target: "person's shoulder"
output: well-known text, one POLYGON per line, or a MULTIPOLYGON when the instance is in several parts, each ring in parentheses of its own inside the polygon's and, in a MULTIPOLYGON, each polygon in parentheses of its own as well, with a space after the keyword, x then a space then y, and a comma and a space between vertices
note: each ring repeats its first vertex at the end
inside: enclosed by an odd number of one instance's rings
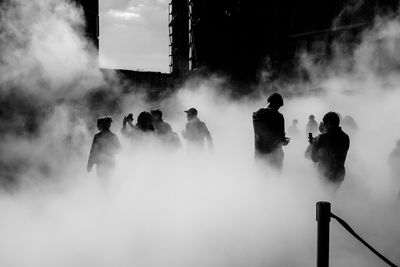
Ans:
POLYGON ((345 133, 341 127, 339 129, 339 133, 341 134, 343 138, 350 139, 348 134, 346 132, 345 133))
POLYGON ((103 134, 106 136, 110 138, 117 138, 117 135, 111 131, 109 131, 111 130, 107 131, 103 134))
POLYGON ((103 131, 101 131, 97 132, 94 136, 94 140, 95 139, 99 138, 104 135, 103 131))
POLYGON ((261 118, 265 116, 265 115, 269 113, 269 110, 266 108, 261 108, 255 112, 253 112, 253 119, 261 118))
POLYGON ((197 119, 194 123, 197 125, 202 127, 206 126, 206 123, 203 121, 199 119, 197 119))
POLYGON ((261 115, 262 114, 269 112, 269 109, 265 108, 261 108, 259 109, 255 112, 253 114, 261 115))

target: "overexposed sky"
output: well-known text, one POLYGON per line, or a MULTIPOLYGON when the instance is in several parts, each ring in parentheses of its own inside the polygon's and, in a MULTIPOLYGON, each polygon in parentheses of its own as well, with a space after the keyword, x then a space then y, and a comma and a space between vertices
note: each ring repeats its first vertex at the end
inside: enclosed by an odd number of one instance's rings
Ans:
POLYGON ((100 8, 100 63, 102 67, 110 68, 151 71, 169 72, 169 48, 168 25, 168 6, 169 0, 99 0, 100 8))

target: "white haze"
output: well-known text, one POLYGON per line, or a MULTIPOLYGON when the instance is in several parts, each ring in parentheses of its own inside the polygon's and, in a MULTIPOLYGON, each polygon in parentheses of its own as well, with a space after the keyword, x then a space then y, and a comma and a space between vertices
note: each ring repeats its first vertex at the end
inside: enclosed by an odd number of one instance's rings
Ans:
MULTIPOLYGON (((376 28, 367 34, 351 60, 341 57, 324 69, 310 63, 304 64, 315 77, 309 85, 302 84, 305 95, 286 99, 282 110, 288 127, 296 117, 303 135, 285 147, 284 171, 279 175, 267 167, 254 165, 251 113, 266 104, 266 95, 235 100, 218 91, 218 81, 211 80, 194 87, 189 84, 156 106, 164 110, 164 116, 178 134, 184 128, 185 120, 184 110, 193 106, 199 109, 199 117, 206 122, 214 139, 214 149, 200 154, 189 154, 185 149, 175 152, 160 149, 159 144, 151 140, 146 144, 131 144, 120 135, 122 113, 115 117, 112 129, 119 137, 123 146, 113 180, 105 187, 93 173, 87 174, 85 169, 92 136, 96 133, 85 124, 87 116, 65 104, 57 105, 42 123, 39 138, 4 137, 2 143, 2 157, 28 157, 32 167, 20 177, 21 181, 18 191, 3 191, 0 197, 0 266, 310 266, 315 264, 316 238, 315 203, 320 200, 332 201, 333 212, 347 220, 358 232, 395 262, 400 262, 399 203, 396 198, 398 187, 388 174, 387 157, 400 135, 399 112, 400 83, 396 69, 399 50, 400 23, 380 21, 376 28), (354 116, 360 129, 352 136, 345 180, 335 198, 319 181, 313 166, 303 155, 307 145, 304 127, 309 114, 315 114, 318 121, 330 110, 354 116), (311 95, 307 89, 322 88, 319 94, 311 95), (342 69, 351 61, 356 65, 350 71, 342 69), (36 166, 44 162, 49 166, 46 172, 36 166), (378 37, 381 44, 378 52, 376 42, 378 37)), ((36 95, 58 99, 61 93, 67 100, 71 97, 66 88, 87 91, 103 83, 102 77, 93 68, 81 66, 95 60, 75 24, 81 20, 79 12, 60 1, 35 0, 29 16, 12 17, 10 22, 22 29, 29 29, 31 33, 25 41, 32 44, 35 36, 44 36, 39 47, 53 47, 56 33, 67 40, 53 53, 37 53, 30 44, 22 50, 9 46, 7 52, 13 58, 1 67, 2 73, 18 73, 14 76, 2 76, 2 85, 12 83, 36 95), (68 11, 45 19, 50 3, 68 11), (55 94, 48 94, 37 85, 38 74, 41 82, 55 94), (85 59, 77 63, 73 58, 85 59), (51 18, 54 23, 46 24, 51 18), (21 64, 28 59, 29 64, 21 64)), ((384 266, 382 262, 346 233, 336 222, 332 221, 331 266, 384 266)), ((133 112, 136 118, 140 110, 153 108, 156 104, 143 102, 141 95, 127 97, 123 107, 124 113, 133 112)), ((21 4, 15 11, 24 12, 26 1, 12 1, 21 4)))

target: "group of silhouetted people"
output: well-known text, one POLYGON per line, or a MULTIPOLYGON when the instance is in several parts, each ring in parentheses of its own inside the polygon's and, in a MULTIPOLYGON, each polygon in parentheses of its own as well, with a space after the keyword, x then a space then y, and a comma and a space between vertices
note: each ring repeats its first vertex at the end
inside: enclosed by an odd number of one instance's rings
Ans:
POLYGON ((163 120, 162 115, 163 115, 161 110, 157 109, 158 110, 151 110, 150 112, 144 111, 139 114, 136 125, 133 125, 133 114, 129 114, 123 118, 123 123, 121 132, 126 138, 139 140, 143 137, 149 136, 153 136, 158 138, 167 145, 178 149, 181 145, 178 135, 174 132, 169 124, 163 120))
MULTIPOLYGON (((133 123, 134 119, 132 113, 124 117, 122 125, 121 133, 125 138, 139 142, 144 142, 146 138, 156 138, 164 145, 169 148, 178 149, 182 146, 177 133, 173 132, 172 127, 162 119, 163 114, 161 110, 157 109, 156 110, 144 111, 139 114, 135 126, 133 123)), ((89 173, 95 164, 98 177, 109 177, 115 165, 115 157, 120 148, 120 144, 117 136, 109 130, 112 122, 112 118, 109 116, 97 119, 97 126, 99 131, 94 137, 90 151, 87 169, 89 173)), ((209 147, 212 148, 212 137, 205 123, 198 118, 198 112, 195 108, 191 108, 185 111, 188 120, 185 128, 182 132, 182 136, 186 140, 189 151, 200 151, 204 146, 205 139, 207 140, 209 147)))
MULTIPOLYGON (((336 112, 328 112, 319 126, 314 117, 310 115, 306 130, 309 135, 309 146, 306 152, 306 157, 316 162, 319 173, 329 181, 338 184, 343 180, 345 173, 344 165, 350 142, 349 136, 339 128, 340 118, 336 112)), ((268 99, 268 107, 260 109, 253 114, 253 120, 255 143, 255 156, 257 160, 265 161, 269 165, 281 171, 283 165, 284 155, 282 147, 289 144, 290 138, 286 137, 284 116, 278 111, 284 104, 282 96, 275 92, 268 99)), ((163 143, 175 148, 182 147, 178 136, 169 124, 163 120, 161 110, 144 111, 139 114, 135 126, 132 113, 124 117, 121 133, 125 138, 143 141, 143 137, 152 136, 157 138, 163 143)), ((92 169, 93 165, 97 165, 97 173, 99 177, 108 176, 115 165, 115 156, 120 148, 120 144, 116 135, 109 130, 112 122, 111 116, 98 119, 97 124, 99 132, 94 137, 88 161, 88 172, 92 169)), ((205 123, 198 118, 198 112, 194 107, 185 111, 188 120, 182 134, 187 143, 188 150, 193 150, 197 151, 204 146, 205 140, 212 148, 212 137, 205 123)), ((294 126, 289 129, 291 133, 299 133, 296 128, 297 120, 294 120, 294 126)))
MULTIPOLYGON (((348 135, 341 130, 340 123, 340 118, 338 114, 334 112, 328 112, 324 117, 320 125, 315 121, 314 115, 310 115, 306 128, 306 132, 309 137, 309 146, 306 151, 306 157, 316 163, 319 174, 327 181, 337 186, 343 181, 345 174, 345 162, 350 143, 350 139, 348 135)), ((284 155, 282 147, 288 145, 290 141, 285 132, 285 124, 283 115, 278 111, 284 104, 282 96, 277 93, 273 93, 268 99, 268 107, 260 109, 253 114, 253 120, 255 144, 255 158, 264 161, 277 170, 281 170, 283 165, 284 155)), ((290 136, 296 136, 301 133, 297 127, 298 122, 296 118, 289 130, 290 136)))
MULTIPOLYGON (((305 157, 313 161, 321 177, 327 182, 338 188, 345 176, 345 163, 350 144, 349 135, 343 131, 340 125, 341 118, 339 114, 334 112, 327 112, 323 118, 322 122, 318 124, 315 120, 314 115, 310 115, 306 128, 309 144, 305 152, 305 157)), ((268 106, 253 113, 255 157, 258 161, 264 162, 277 170, 282 170, 284 158, 283 146, 290 144, 290 138, 286 137, 284 116, 278 111, 284 104, 282 95, 275 93, 268 97, 268 106)), ((144 111, 139 114, 135 126, 133 123, 134 119, 132 113, 124 117, 121 133, 124 137, 142 142, 144 137, 151 136, 156 138, 168 146, 176 149, 182 147, 179 137, 172 129, 171 125, 164 121, 160 109, 144 111)), ((95 164, 98 177, 109 177, 115 165, 115 156, 120 148, 118 137, 109 130, 113 119, 109 116, 97 119, 97 126, 99 131, 94 137, 88 161, 87 169, 89 173, 95 164)), ((182 131, 182 136, 186 141, 188 150, 197 151, 202 149, 206 140, 211 149, 213 144, 210 132, 205 123, 198 118, 198 112, 194 107, 185 111, 187 118, 186 128, 182 131)), ((400 176, 400 141, 398 141, 397 146, 390 155, 389 162, 393 175, 400 176)), ((342 124, 350 133, 355 131, 357 127, 353 117, 345 116, 342 124)), ((289 129, 290 136, 297 136, 301 133, 297 127, 298 121, 295 119, 289 129)))

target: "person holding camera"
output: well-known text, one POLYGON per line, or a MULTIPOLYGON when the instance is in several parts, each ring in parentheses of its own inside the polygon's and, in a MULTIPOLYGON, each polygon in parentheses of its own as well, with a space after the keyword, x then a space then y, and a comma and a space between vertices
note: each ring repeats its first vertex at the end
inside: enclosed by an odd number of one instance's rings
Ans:
POLYGON ((323 127, 324 131, 317 138, 313 137, 311 133, 309 134, 310 150, 310 157, 312 161, 317 163, 317 169, 321 176, 325 178, 327 182, 334 184, 338 187, 344 179, 345 175, 345 162, 350 144, 350 138, 339 126, 340 122, 340 118, 338 114, 334 112, 328 112, 323 118, 323 127))

